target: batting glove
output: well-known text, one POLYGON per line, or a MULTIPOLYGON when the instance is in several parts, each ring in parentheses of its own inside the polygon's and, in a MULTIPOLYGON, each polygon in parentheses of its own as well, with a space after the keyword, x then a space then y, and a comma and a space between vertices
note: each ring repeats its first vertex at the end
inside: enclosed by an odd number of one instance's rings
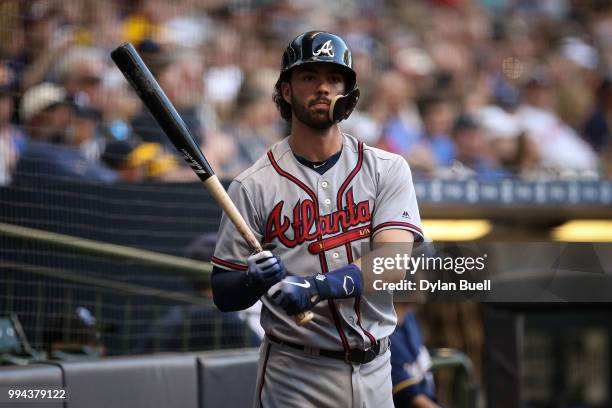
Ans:
POLYGON ((320 290, 316 282, 321 279, 325 280, 325 276, 320 274, 313 277, 308 277, 288 276, 279 283, 270 289, 268 293, 273 302, 284 309, 288 315, 292 316, 310 309, 322 299, 320 290))
POLYGON ((247 260, 248 267, 247 274, 247 286, 252 287, 259 291, 265 291, 269 288, 283 279, 286 275, 286 271, 284 266, 279 257, 268 250, 265 250, 250 256, 247 260))
POLYGON ((362 289, 362 285, 361 270, 356 266, 351 264, 330 272, 324 275, 320 274, 308 277, 288 276, 279 283, 275 285, 268 290, 268 295, 272 300, 276 304, 284 309, 288 315, 295 315, 311 309, 320 301, 330 299, 339 299, 360 296, 362 289))

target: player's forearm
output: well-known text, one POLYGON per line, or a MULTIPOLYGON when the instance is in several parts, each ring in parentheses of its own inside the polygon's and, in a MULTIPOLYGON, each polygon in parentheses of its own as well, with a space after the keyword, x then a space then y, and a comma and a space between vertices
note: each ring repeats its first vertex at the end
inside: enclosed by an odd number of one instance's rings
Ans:
POLYGON ((211 278, 211 283, 214 303, 223 312, 237 311, 247 309, 256 303, 265 291, 265 288, 255 288, 249 287, 247 277, 244 272, 235 270, 223 270, 214 266, 211 278))
POLYGON ((374 273, 373 265, 366 264, 376 258, 385 258, 396 259, 397 255, 404 259, 404 255, 411 256, 414 239, 412 233, 407 231, 393 230, 382 231, 382 232, 375 237, 374 244, 374 248, 367 256, 367 258, 362 257, 352 262, 361 270, 364 293, 370 293, 375 291, 374 284, 375 280, 392 283, 400 281, 406 277, 406 269, 395 265, 391 268, 385 268, 382 273, 374 273))
POLYGON ((437 404, 425 395, 423 394, 418 394, 412 401, 410 408, 440 408, 438 404, 437 404))
MULTIPOLYGON (((329 272, 325 275, 326 279, 317 281, 319 288, 321 299, 334 299, 359 296, 363 293, 370 293, 375 291, 374 286, 374 281, 377 280, 385 282, 398 282, 405 278, 407 271, 403 268, 388 268, 381 274, 374 274, 372 266, 366 266, 364 258, 359 258, 351 264, 329 272)), ((368 259, 372 259, 375 257, 389 257, 394 258, 398 254, 403 255, 405 254, 410 255, 412 251, 412 242, 394 243, 387 245, 379 245, 368 255, 368 259)), ((395 236, 392 234, 388 234, 387 239, 395 236)))
MULTIPOLYGON (((414 390, 404 389, 394 394, 393 398, 396 407, 409 408, 441 408, 438 404, 427 396, 419 391, 415 394, 414 390)), ((420 385, 416 384, 410 387, 412 388, 416 387, 418 389, 420 385)))

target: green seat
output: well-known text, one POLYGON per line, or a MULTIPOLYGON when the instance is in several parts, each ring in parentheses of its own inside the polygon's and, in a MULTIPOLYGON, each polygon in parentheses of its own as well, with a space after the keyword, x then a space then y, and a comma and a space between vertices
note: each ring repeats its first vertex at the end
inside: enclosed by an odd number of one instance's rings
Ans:
POLYGON ((454 349, 446 348, 430 349, 432 364, 431 371, 433 372, 444 369, 449 369, 454 370, 457 374, 457 380, 455 384, 453 400, 458 408, 473 408, 479 406, 479 388, 475 380, 473 366, 469 357, 464 353, 454 349))
POLYGON ((8 317, 0 317, 0 365, 12 364, 19 365, 25 365, 32 362, 42 360, 46 357, 44 353, 33 350, 26 338, 21 324, 16 315, 13 314, 8 317))

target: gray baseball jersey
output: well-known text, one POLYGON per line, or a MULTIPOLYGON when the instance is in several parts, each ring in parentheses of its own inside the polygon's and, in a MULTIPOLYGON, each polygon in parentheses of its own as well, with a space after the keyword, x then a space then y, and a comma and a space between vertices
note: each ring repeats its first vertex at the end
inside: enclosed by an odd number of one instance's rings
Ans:
MULTIPOLYGON (((275 251, 280 257, 290 275, 309 276, 330 271, 346 265, 361 257, 361 244, 370 240, 379 232, 388 229, 401 229, 413 232, 417 240, 423 238, 419 213, 409 166, 401 156, 368 146, 343 133, 343 145, 340 157, 334 166, 321 175, 312 169, 299 163, 292 152, 287 138, 275 144, 268 153, 231 183, 228 193, 260 242, 277 244, 275 251)), ((282 309, 264 296, 261 320, 265 332, 283 340, 311 347, 330 350, 367 349, 376 341, 392 334, 396 324, 391 292, 381 291, 352 298, 320 302, 312 309, 314 320, 300 328, 282 309)), ((225 214, 221 221, 218 239, 212 263, 221 269, 247 270, 246 260, 251 252, 225 214)))

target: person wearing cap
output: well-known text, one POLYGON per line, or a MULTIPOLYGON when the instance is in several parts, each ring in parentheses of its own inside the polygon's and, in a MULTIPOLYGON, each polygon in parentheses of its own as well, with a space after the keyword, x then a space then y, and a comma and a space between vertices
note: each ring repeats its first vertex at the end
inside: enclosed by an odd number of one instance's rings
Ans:
POLYGON ((528 176, 532 171, 536 170, 540 159, 535 145, 531 139, 527 137, 526 133, 520 124, 515 114, 495 105, 488 105, 479 109, 476 114, 477 121, 481 127, 488 142, 491 153, 497 162, 505 169, 514 174, 524 176, 528 176))
POLYGON ((102 161, 111 168, 116 171, 121 181, 126 182, 141 182, 152 179, 156 179, 163 180, 165 175, 177 169, 178 165, 174 156, 164 152, 161 146, 156 143, 143 143, 133 139, 123 141, 117 141, 107 144, 106 148, 102 156, 102 161))
POLYGON ((57 85, 46 82, 27 90, 21 100, 20 112, 20 116, 24 126, 30 138, 38 141, 59 142, 64 139, 64 135, 69 123, 72 110, 71 102, 67 99, 67 95, 64 89, 57 85))
POLYGON ((52 83, 46 82, 32 88, 25 93, 21 102, 21 116, 24 122, 24 126, 29 137, 27 144, 16 170, 16 179, 23 182, 35 177, 43 177, 60 178, 70 180, 85 180, 95 182, 114 182, 117 178, 115 172, 95 160, 88 158, 82 148, 84 143, 92 137, 92 126, 95 122, 96 118, 91 111, 77 105, 68 97, 64 88, 52 83))
POLYGON ((70 314, 59 314, 51 317, 47 323, 48 330, 43 333, 43 342, 50 359, 69 361, 74 361, 86 359, 98 359, 106 354, 106 348, 102 340, 102 336, 103 332, 112 331, 112 326, 105 324, 101 324, 88 308, 81 306, 77 306, 70 314))
POLYGON ((554 109, 555 95, 554 79, 548 67, 538 66, 533 69, 524 84, 522 91, 522 103, 517 110, 516 114, 520 124, 537 147, 541 166, 560 173, 567 170, 580 171, 593 171, 598 167, 597 158, 591 146, 572 128, 561 119, 554 109))
MULTIPOLYGON (((168 48, 164 48, 152 41, 148 40, 142 42, 138 47, 143 59, 151 71, 185 123, 191 134, 199 141, 203 132, 202 125, 197 113, 197 97, 198 89, 191 84, 191 77, 187 72, 196 57, 185 54, 168 48)), ((177 151, 148 110, 143 106, 140 112, 132 118, 131 125, 133 130, 143 141, 157 143, 165 147, 171 152, 177 151)), ((197 66, 195 70, 201 70, 203 66, 197 66)))

